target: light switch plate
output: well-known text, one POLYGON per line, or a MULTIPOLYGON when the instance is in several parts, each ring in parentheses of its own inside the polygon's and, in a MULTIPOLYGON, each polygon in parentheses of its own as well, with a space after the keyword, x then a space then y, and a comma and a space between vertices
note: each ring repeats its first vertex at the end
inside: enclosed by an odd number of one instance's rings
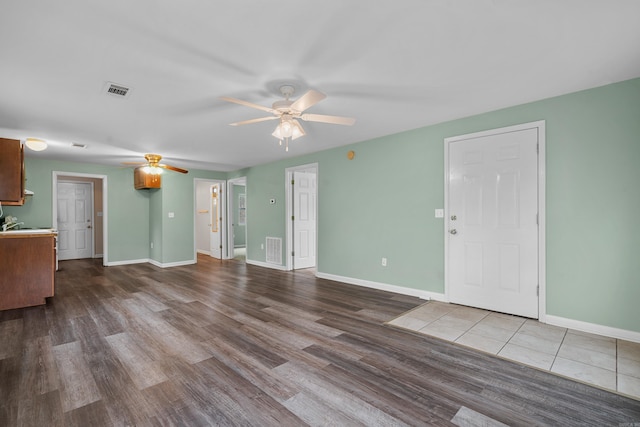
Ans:
POLYGON ((174 218, 175 215, 174 212, 169 212, 168 215, 169 218, 174 218))
POLYGON ((435 209, 435 218, 444 218, 444 209, 435 209))

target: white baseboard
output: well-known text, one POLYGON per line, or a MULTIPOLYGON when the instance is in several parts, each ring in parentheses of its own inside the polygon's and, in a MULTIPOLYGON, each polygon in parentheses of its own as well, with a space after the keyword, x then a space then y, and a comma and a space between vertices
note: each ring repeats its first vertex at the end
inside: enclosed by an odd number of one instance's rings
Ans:
POLYGON ((640 332, 627 330, 596 324, 550 315, 545 315, 545 323, 557 326, 594 334, 640 343, 640 332))
POLYGON ((286 271, 286 266, 282 265, 273 264, 260 261, 251 260, 247 259, 246 262, 248 264, 262 267, 274 269, 284 271, 286 271))
POLYGON ((105 266, 116 266, 127 265, 145 263, 149 262, 149 259, 139 259, 135 260, 127 260, 111 262, 106 263, 105 266))
POLYGON ((210 251, 207 251, 198 249, 197 252, 197 253, 207 255, 211 256, 210 255, 210 251))
POLYGON ((155 260, 149 259, 138 259, 136 260, 127 260, 107 263, 106 266, 116 266, 136 264, 145 263, 149 263, 155 266, 162 268, 167 268, 179 266, 195 264, 197 260, 190 260, 168 263, 161 263, 155 260))
POLYGON ((360 279, 353 278, 325 273, 317 272, 316 277, 324 279, 346 283, 375 289, 397 293, 410 296, 418 297, 427 300, 446 301, 444 294, 427 291, 411 288, 360 279))
POLYGON ((148 262, 158 267, 163 268, 167 268, 180 266, 196 264, 197 260, 188 260, 169 263, 161 263, 157 261, 153 260, 150 259, 148 262))

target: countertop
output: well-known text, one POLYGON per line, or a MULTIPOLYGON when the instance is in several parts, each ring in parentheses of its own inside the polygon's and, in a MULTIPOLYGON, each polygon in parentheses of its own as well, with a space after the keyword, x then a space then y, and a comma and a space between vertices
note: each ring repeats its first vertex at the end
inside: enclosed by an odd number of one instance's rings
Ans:
POLYGON ((57 230, 53 229, 20 229, 18 230, 8 230, 4 232, 0 231, 0 238, 28 238, 50 236, 57 236, 57 230))

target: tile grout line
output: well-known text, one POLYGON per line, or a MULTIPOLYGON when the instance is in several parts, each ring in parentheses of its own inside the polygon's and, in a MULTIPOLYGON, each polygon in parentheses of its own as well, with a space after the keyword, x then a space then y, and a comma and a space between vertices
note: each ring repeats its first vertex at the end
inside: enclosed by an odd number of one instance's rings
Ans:
POLYGON ((569 329, 567 328, 566 328, 563 335, 562 339, 558 348, 554 356, 554 359, 549 369, 549 372, 553 372, 552 370, 556 362, 559 352, 563 345, 568 333, 569 329))

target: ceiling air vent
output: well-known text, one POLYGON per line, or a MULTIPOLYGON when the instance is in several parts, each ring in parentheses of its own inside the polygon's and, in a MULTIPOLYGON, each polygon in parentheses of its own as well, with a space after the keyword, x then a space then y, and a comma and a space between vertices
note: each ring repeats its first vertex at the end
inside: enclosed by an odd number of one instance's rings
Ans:
POLYGON ((125 86, 111 82, 107 82, 105 86, 107 94, 120 98, 128 98, 131 92, 131 88, 125 86))

